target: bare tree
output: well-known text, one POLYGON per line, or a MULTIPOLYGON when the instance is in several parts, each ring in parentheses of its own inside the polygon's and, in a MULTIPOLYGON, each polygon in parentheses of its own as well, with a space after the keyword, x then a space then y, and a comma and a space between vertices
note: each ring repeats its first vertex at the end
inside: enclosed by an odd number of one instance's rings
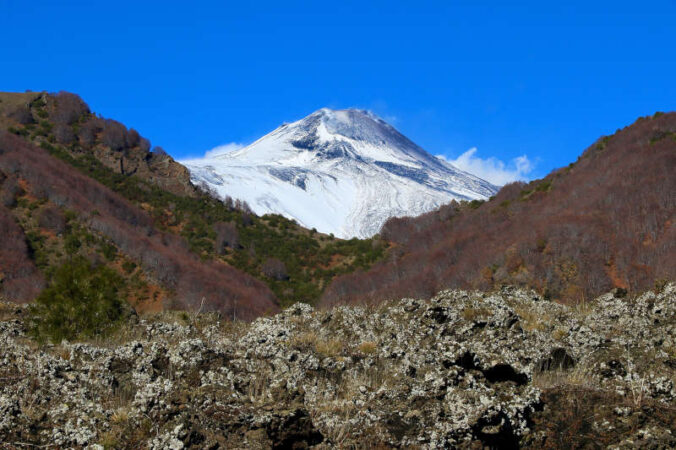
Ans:
POLYGON ((7 113, 7 117, 14 120, 20 124, 24 125, 28 124, 35 123, 32 113, 27 105, 22 105, 7 113))
POLYGON ((93 147, 96 143, 99 134, 103 128, 102 120, 98 118, 92 118, 80 126, 79 137, 81 143, 85 148, 89 148, 93 147))
POLYGON ((68 124, 57 123, 53 130, 53 133, 58 143, 64 145, 69 145, 75 141, 75 135, 73 131, 71 126, 67 125, 68 124))
POLYGON ((51 120, 60 124, 70 125, 78 121, 81 117, 90 113, 89 107, 87 105, 80 97, 75 94, 64 92, 60 92, 53 96, 54 104, 52 109, 49 115, 51 120))
POLYGON ((289 278, 286 268, 283 262, 276 258, 268 258, 262 266, 262 271, 265 276, 281 281, 289 278))
POLYGON ((167 155, 167 153, 163 148, 159 146, 156 146, 152 148, 152 153, 159 156, 163 156, 167 155))
POLYGON ((128 130, 127 137, 127 145, 130 147, 135 147, 139 145, 141 137, 139 133, 134 129, 133 128, 128 130))
POLYGON ((113 150, 118 151, 124 149, 127 144, 127 131, 125 125, 113 120, 106 120, 103 130, 102 137, 102 141, 105 146, 109 147, 113 150))
POLYGON ((38 222, 39 226, 45 229, 51 230, 57 234, 63 233, 66 229, 66 220, 62 212, 57 208, 52 206, 48 206, 41 211, 38 217, 38 222))
POLYGON ((219 222, 214 225, 214 231, 216 232, 215 249, 218 254, 223 254, 226 248, 230 248, 234 249, 239 248, 239 234, 236 225, 232 222, 219 222))

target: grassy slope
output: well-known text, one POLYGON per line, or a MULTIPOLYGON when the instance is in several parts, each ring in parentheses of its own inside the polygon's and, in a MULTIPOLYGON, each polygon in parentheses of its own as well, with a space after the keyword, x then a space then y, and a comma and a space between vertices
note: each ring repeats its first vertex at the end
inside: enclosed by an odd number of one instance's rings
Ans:
POLYGON ((162 307, 162 300, 169 296, 169 292, 150 277, 134 260, 123 253, 105 236, 88 228, 85 219, 73 211, 65 210, 57 212, 63 219, 63 226, 58 229, 46 225, 41 218, 46 210, 55 211, 61 210, 45 198, 37 198, 27 191, 17 199, 17 205, 10 212, 24 232, 29 254, 37 267, 49 279, 57 268, 68 259, 76 255, 81 255, 86 257, 97 265, 104 265, 111 268, 120 274, 123 281, 120 291, 133 307, 140 313, 161 311, 162 307))

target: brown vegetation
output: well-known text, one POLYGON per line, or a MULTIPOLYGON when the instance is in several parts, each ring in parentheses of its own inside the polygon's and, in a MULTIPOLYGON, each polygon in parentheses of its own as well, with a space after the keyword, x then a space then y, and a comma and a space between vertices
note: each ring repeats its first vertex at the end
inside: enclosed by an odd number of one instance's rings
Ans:
POLYGON ((405 296, 426 297, 443 288, 454 287, 488 289, 505 284, 532 286, 547 297, 566 302, 581 302, 613 287, 627 288, 634 291, 652 288, 656 280, 676 278, 676 226, 676 112, 640 119, 633 125, 601 139, 585 151, 578 161, 535 182, 507 184, 490 202, 452 203, 420 217, 391 219, 383 226, 382 237, 396 244, 389 259, 378 264, 369 271, 346 275, 335 280, 323 295, 322 304, 369 302, 405 296))
MULTIPOLYGON (((137 261, 163 285, 172 291, 176 306, 187 309, 198 309, 204 297, 204 309, 220 311, 230 316, 241 318, 250 318, 278 309, 274 296, 263 283, 229 266, 209 261, 202 261, 194 254, 190 252, 186 243, 181 237, 158 231, 147 214, 104 186, 83 175, 67 164, 49 155, 46 151, 5 132, 0 132, 0 169, 6 174, 19 173, 32 190, 43 191, 50 203, 80 213, 89 228, 109 238, 120 251, 137 261)), ((9 242, 17 243, 15 249, 5 246, 2 262, 25 261, 20 257, 26 253, 24 242, 6 214, 2 214, 4 229, 8 230, 2 237, 14 236, 9 242)), ((58 232, 61 224, 57 213, 48 208, 42 211, 40 218, 44 225, 58 232)), ((25 267, 13 279, 28 278, 31 282, 23 282, 31 287, 40 286, 41 276, 25 263, 25 267)), ((7 295, 11 298, 28 298, 23 294, 7 295)))
POLYGON ((285 266, 283 262, 276 258, 268 258, 264 263, 262 267, 262 271, 265 276, 271 278, 278 280, 283 280, 288 279, 288 273, 285 266))
POLYGON ((28 302, 34 299, 44 286, 44 279, 31 259, 24 234, 8 210, 0 205, 0 297, 20 303, 28 302))
POLYGON ((216 253, 220 255, 225 253, 226 248, 236 249, 240 247, 239 236, 236 224, 233 222, 217 222, 213 228, 216 233, 215 248, 216 253))
POLYGON ((545 408, 534 415, 534 428, 541 432, 542 439, 533 443, 528 447, 546 449, 575 448, 605 448, 622 441, 638 448, 660 447, 650 440, 657 438, 644 430, 650 429, 647 423, 652 427, 658 425, 666 429, 673 428, 676 415, 676 408, 649 399, 639 407, 614 392, 584 387, 563 385, 543 389, 543 401, 545 408), (640 436, 644 437, 638 442, 631 439, 635 436, 640 436), (605 428, 599 427, 599 423, 607 424, 605 428))

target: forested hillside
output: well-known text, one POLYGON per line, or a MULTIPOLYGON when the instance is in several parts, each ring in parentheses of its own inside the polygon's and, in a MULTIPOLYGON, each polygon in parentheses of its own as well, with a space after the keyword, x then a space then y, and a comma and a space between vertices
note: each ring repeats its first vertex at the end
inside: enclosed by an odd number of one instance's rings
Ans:
POLYGON ((553 172, 543 179, 527 183, 513 183, 503 187, 491 201, 465 204, 452 203, 420 217, 390 219, 382 228, 381 237, 395 245, 388 259, 376 264, 371 270, 338 277, 323 295, 322 304, 373 302, 406 296, 427 297, 446 287, 489 289, 506 284, 534 287, 546 298, 567 302, 583 302, 613 287, 634 291, 646 289, 676 277, 676 113, 658 114, 641 118, 632 125, 600 139, 585 151, 576 162, 553 172))
MULTIPOLYGON (((61 242, 64 234, 39 226, 38 219, 44 209, 52 210, 56 216, 62 216, 66 235, 72 230, 98 234, 126 258, 124 273, 134 278, 134 286, 143 286, 130 297, 150 298, 154 308, 171 305, 169 299, 183 297, 178 307, 199 304, 204 293, 182 291, 166 281, 195 272, 194 283, 208 285, 219 276, 181 267, 188 263, 227 271, 234 267, 262 281, 283 306, 296 301, 314 302, 335 275, 367 268, 384 254, 386 245, 378 240, 340 240, 301 227, 277 214, 258 217, 249 211, 246 204, 228 199, 217 199, 204 189, 191 184, 187 170, 137 132, 118 122, 95 115, 78 96, 68 93, 1 93, 0 98, 0 127, 10 133, 2 136, 2 149, 6 155, 3 196, 10 198, 2 223, 14 232, 26 233, 27 250, 6 248, 29 268, 21 271, 26 281, 18 284, 15 275, 6 279, 2 287, 8 297, 26 299, 39 290, 51 273, 67 256, 62 244, 44 247, 44 243, 61 242), (101 218, 109 206, 98 204, 99 198, 83 203, 77 197, 91 189, 82 187, 95 180, 96 190, 105 187, 115 194, 113 203, 124 204, 124 214, 114 226, 101 218), (137 238, 154 248, 158 240, 179 252, 148 258, 137 238), (79 178, 62 173, 58 177, 47 168, 54 158, 64 161, 57 170, 83 174, 79 178), (65 179, 78 179, 80 184, 58 185, 65 179), (31 162, 18 163, 16 158, 25 158, 30 154, 31 162), (8 294, 12 290, 18 292, 20 284, 23 294, 8 294)), ((208 305, 223 307, 225 300, 216 301, 213 297, 233 299, 229 296, 209 292, 205 297, 208 305)), ((106 259, 103 245, 85 249, 106 259)), ((243 277, 245 284, 260 287, 259 281, 243 277)), ((270 294, 260 294, 262 299, 271 300, 270 294)), ((218 282, 228 283, 228 277, 218 282)))
POLYGON ((192 310, 197 309, 204 297, 206 309, 249 318, 277 310, 277 300, 263 283, 227 265, 214 261, 204 261, 190 251, 187 242, 179 236, 157 229, 148 214, 99 183, 79 173, 70 166, 48 154, 46 150, 39 148, 5 132, 0 132, 0 168, 5 179, 2 185, 4 206, 0 214, 12 236, 3 235, 3 241, 14 242, 15 250, 1 261, 3 275, 2 292, 7 298, 30 302, 41 286, 42 277, 36 268, 49 278, 61 264, 77 256, 86 257, 94 266, 107 265, 124 274, 130 291, 126 298, 137 298, 139 308, 148 307, 147 303, 164 300, 166 305, 192 310))

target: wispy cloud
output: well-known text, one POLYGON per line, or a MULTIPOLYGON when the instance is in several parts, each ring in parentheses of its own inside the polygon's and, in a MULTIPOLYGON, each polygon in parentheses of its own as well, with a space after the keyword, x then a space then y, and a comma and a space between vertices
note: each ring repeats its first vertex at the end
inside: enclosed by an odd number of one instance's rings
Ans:
POLYGON ((477 148, 471 148, 459 156, 455 159, 450 159, 442 155, 437 156, 462 170, 468 172, 499 186, 518 180, 529 180, 529 174, 534 170, 534 163, 525 155, 514 158, 507 163, 494 157, 482 158, 476 156, 477 148))
POLYGON ((246 146, 243 144, 237 143, 233 143, 229 143, 218 146, 206 151, 204 155, 196 156, 189 156, 178 161, 181 163, 188 164, 197 163, 202 160, 212 158, 229 153, 238 150, 246 146))
POLYGON ((206 151, 204 157, 207 158, 218 156, 224 154, 241 149, 246 145, 238 143, 233 143, 229 143, 218 146, 210 150, 206 151))
POLYGON ((385 115, 382 119, 391 125, 393 125, 397 124, 399 120, 397 116, 393 115, 385 115))

